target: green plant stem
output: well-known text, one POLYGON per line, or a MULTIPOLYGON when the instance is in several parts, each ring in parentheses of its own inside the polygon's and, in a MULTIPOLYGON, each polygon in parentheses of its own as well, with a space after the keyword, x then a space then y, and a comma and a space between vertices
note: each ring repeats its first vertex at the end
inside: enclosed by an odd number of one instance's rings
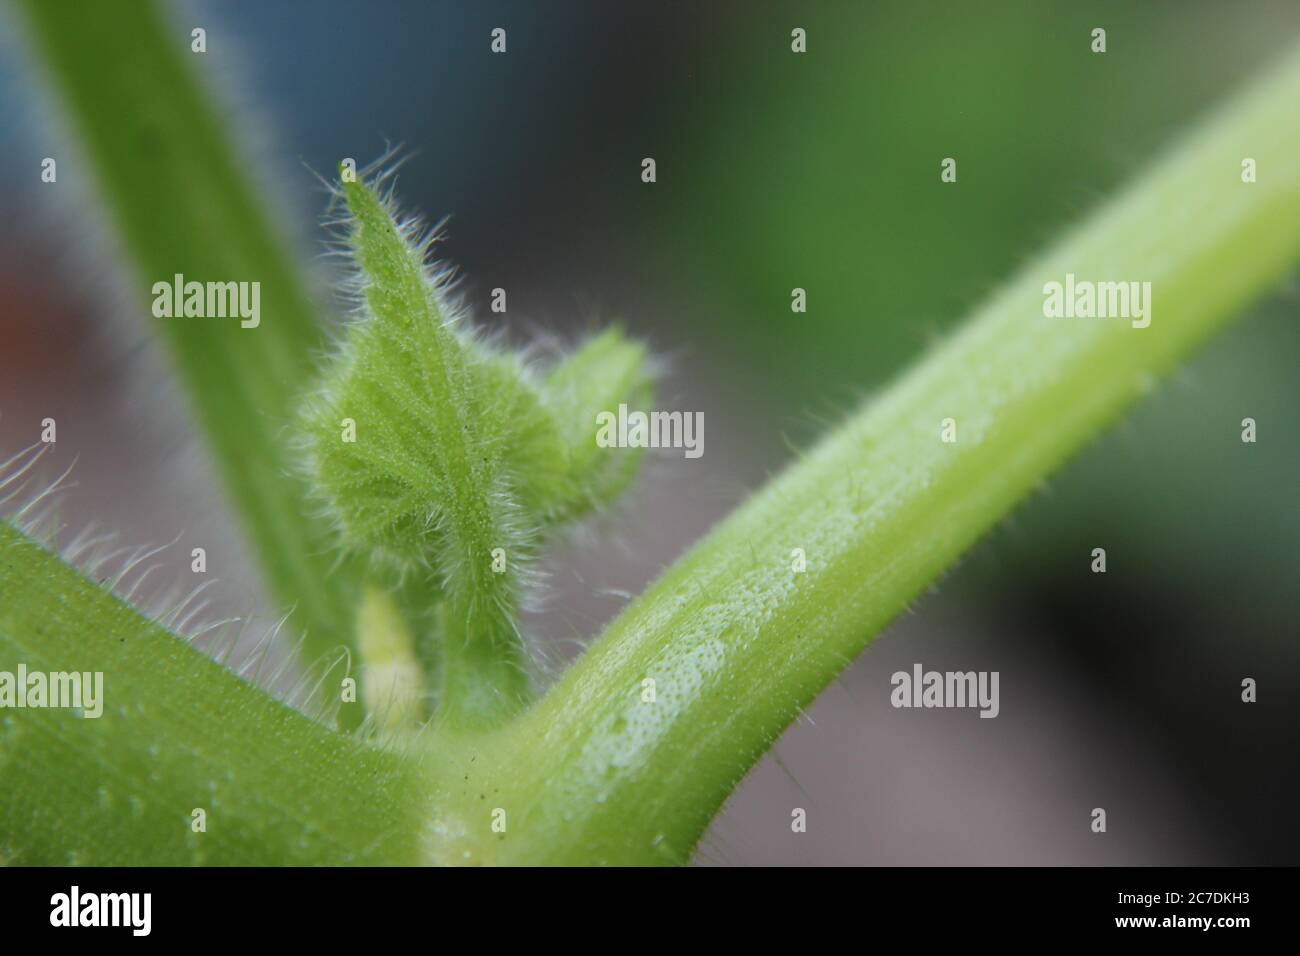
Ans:
MULTIPOLYGON (((372 752, 312 724, 237 680, 0 524, 0 668, 104 669, 109 712, 98 723, 50 710, 0 717, 0 850, 9 860, 109 862, 424 860, 442 862, 683 863, 719 806, 780 732, 875 635, 983 533, 1195 346, 1285 274, 1300 250, 1300 57, 1298 52, 1000 291, 963 329, 723 523, 633 603, 548 694, 508 725, 484 734, 440 726, 423 738, 428 762, 372 752), (1152 326, 1138 330, 1117 319, 1044 319, 1042 287, 1071 273, 1087 280, 1151 281, 1152 326), (227 818, 219 840, 191 842, 189 818, 196 790, 227 818), (1258 161, 1258 183, 1239 180, 1244 157, 1258 161), (956 443, 939 440, 947 418, 956 421, 956 443), (795 572, 794 548, 806 554, 807 570, 795 572), (509 825, 490 829, 496 808, 509 825)), ((229 167, 197 208, 180 175, 210 173, 190 145, 226 156, 191 85, 176 59, 154 55, 169 42, 153 16, 131 19, 117 7, 22 2, 103 170, 104 185, 147 276, 171 261, 164 242, 223 248, 221 233, 239 231, 220 206, 257 212, 229 167), (115 133, 120 117, 94 116, 99 95, 137 104, 139 118, 115 133), (171 200, 183 229, 157 229, 171 200), (161 142, 190 159, 170 166, 161 142)), ((173 344, 207 408, 216 445, 255 461, 267 445, 298 367, 284 342, 255 360, 216 336, 173 344), (241 432, 217 421, 233 387, 241 432), (237 384, 202 375, 201 357, 226 368, 237 384)), ((296 571, 276 577, 318 594, 317 618, 329 608, 338 582, 316 572, 310 536, 298 544, 296 571)), ((279 536, 298 500, 232 479, 279 536)), ((255 262, 195 259, 198 269, 255 262)))
POLYGON ((416 863, 413 835, 427 826, 426 782, 413 763, 394 753, 379 752, 315 723, 266 695, 137 613, 0 520, 0 670, 103 672, 103 715, 82 719, 65 709, 6 708, 0 711, 0 863, 32 865, 115 865, 416 863), (195 809, 203 811, 204 832, 195 832, 195 809))
MULTIPOLYGON (((153 3, 52 3, 18 0, 36 47, 65 106, 134 269, 133 284, 143 317, 148 317, 151 285, 179 274, 196 281, 260 281, 261 323, 244 330, 237 319, 152 318, 168 347, 225 481, 278 600, 296 609, 290 623, 305 634, 308 660, 354 642, 350 627, 359 600, 360 572, 354 563, 335 564, 330 529, 306 512, 306 485, 298 478, 288 441, 303 387, 323 338, 299 269, 231 149, 229 131, 195 75, 207 55, 190 53, 189 28, 169 25, 153 3)), ((357 707, 340 712, 355 721, 357 707)))
POLYGON ((684 863, 718 807, 781 732, 871 639, 1017 503, 1209 334, 1282 278, 1300 253, 1300 55, 1298 51, 1240 99, 1196 130, 1153 169, 1031 264, 972 317, 966 326, 712 532, 619 616, 548 694, 490 746, 509 783, 498 798, 512 820, 495 853, 499 860, 556 863, 684 863), (1116 319, 1045 319, 1043 286, 1069 272, 1082 279, 1152 281, 1152 323, 1143 330, 1116 319), (1258 183, 1240 181, 1242 158, 1257 159, 1258 183), (957 443, 940 441, 941 421, 955 419, 957 443), (805 573, 791 571, 795 547, 808 556, 805 573), (654 703, 643 702, 645 679, 655 680, 654 703))

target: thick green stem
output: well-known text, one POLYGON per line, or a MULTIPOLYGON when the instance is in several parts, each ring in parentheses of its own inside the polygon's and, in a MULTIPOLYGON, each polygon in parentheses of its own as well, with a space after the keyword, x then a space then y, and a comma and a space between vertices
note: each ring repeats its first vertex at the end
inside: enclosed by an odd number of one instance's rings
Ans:
MULTIPOLYGON (((414 835, 426 828, 428 782, 414 764, 396 754, 375 751, 311 721, 243 681, 178 638, 145 619, 0 520, 0 673, 101 672, 103 697, 88 712, 103 709, 99 717, 80 717, 68 709, 7 706, 0 712, 0 863, 52 865, 327 864, 416 862, 414 835)), ((319 692, 336 694, 337 681, 319 692)))
MULTIPOLYGON (((355 564, 337 565, 329 529, 303 506, 308 495, 290 451, 290 429, 322 335, 299 269, 232 150, 229 130, 195 76, 212 55, 191 53, 188 27, 170 25, 152 2, 90 3, 18 0, 36 47, 77 133, 97 185, 134 267, 132 286, 142 319, 151 320, 168 346, 225 481, 279 601, 296 608, 290 624, 305 633, 308 661, 353 641, 351 626, 359 596, 360 574, 355 564), (260 324, 242 329, 240 318, 149 318, 152 284, 171 281, 178 273, 191 282, 260 282, 260 324)), ((355 707, 341 714, 355 721, 355 707)))
MULTIPOLYGON (((998 293, 961 331, 721 525, 631 605, 543 699, 501 729, 477 734, 458 721, 439 724, 415 746, 429 745, 427 764, 365 750, 285 709, 139 617, 5 526, 0 526, 0 669, 103 670, 107 704, 99 721, 48 709, 6 713, 0 719, 0 853, 29 862, 320 862, 345 860, 624 863, 684 862, 717 808, 778 734, 871 638, 1023 497, 1205 337, 1285 274, 1300 250, 1300 57, 1299 52, 998 293), (1148 328, 1119 319, 1045 318, 1044 285, 1073 275, 1084 281, 1151 282, 1148 328), (207 810, 207 834, 194 834, 192 812, 207 810), (1241 181, 1243 159, 1257 166, 1258 182, 1241 181)), ((170 42, 153 15, 23 1, 101 169, 103 184, 148 279, 195 269, 197 278, 241 278, 251 266, 289 274, 274 246, 239 236, 241 223, 258 214, 177 54, 154 56, 170 42), (103 95, 136 105, 130 124, 96 109, 103 95), (187 177, 208 184, 192 194, 187 177)), ((253 351, 228 338, 267 329, 210 331, 205 323, 165 326, 237 492, 264 539, 277 581, 329 629, 351 622, 355 598, 323 571, 325 549, 312 533, 295 540, 300 488, 283 478, 276 438, 305 356, 295 352, 308 325, 302 298, 286 278, 272 283, 281 330, 253 351)), ((468 561, 455 619, 471 622, 475 599, 505 610, 485 552, 510 530, 471 497, 457 499, 454 555, 468 561)), ((471 456, 440 471, 454 497, 492 490, 471 456)), ((500 664, 491 642, 465 644, 500 664)))
POLYGON ((512 820, 497 859, 554 863, 684 862, 717 808, 778 735, 871 639, 1017 503, 1203 339, 1285 275, 1300 251, 1300 51, 995 294, 964 328, 717 528, 627 609, 551 691, 494 745, 510 784, 499 800, 512 820), (1068 272, 1084 280, 1151 281, 1151 326, 1137 329, 1124 319, 1044 317, 1044 284, 1064 281, 1068 272), (1256 160, 1258 182, 1242 182, 1242 159, 1256 160), (941 440, 945 418, 955 423, 956 442, 941 440), (796 548, 806 555, 806 571, 798 572, 796 548))

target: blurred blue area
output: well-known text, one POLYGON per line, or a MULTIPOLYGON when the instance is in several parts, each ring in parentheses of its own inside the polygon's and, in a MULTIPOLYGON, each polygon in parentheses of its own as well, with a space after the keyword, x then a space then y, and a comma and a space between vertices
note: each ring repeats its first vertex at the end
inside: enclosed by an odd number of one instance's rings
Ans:
MULTIPOLYGON (((500 3, 265 0, 239 4, 206 1, 177 7, 178 43, 200 22, 209 29, 208 71, 233 100, 232 124, 257 131, 254 155, 302 219, 293 226, 315 252, 324 199, 312 177, 351 155, 361 164, 405 143, 398 195, 406 210, 452 221, 441 254, 460 268, 481 317, 490 288, 510 289, 509 330, 570 333, 616 316, 675 360, 667 405, 709 409, 708 469, 674 485, 634 546, 647 554, 633 589, 726 509, 716 487, 754 486, 865 394, 883 386, 1032 253, 1126 179, 1236 85, 1300 36, 1300 3, 1068 3, 1003 0, 993 3, 500 3), (958 157, 958 186, 935 189, 943 156, 958 157), (1108 28, 1108 53, 1092 55, 1086 39, 1094 24, 1108 28), (656 157, 660 180, 649 189, 638 178, 641 157, 656 157), (808 28, 809 54, 790 55, 791 26, 808 28), (791 316, 791 287, 809 289, 809 313, 791 316), (506 28, 508 55, 490 53, 489 32, 506 28)), ((1300 522, 1295 480, 1300 470, 1300 330, 1294 289, 1266 300, 980 544, 922 611, 989 636, 991 657, 1016 660, 1030 640, 1072 676, 1068 691, 1154 738, 1180 775, 1182 805, 1194 820, 1232 820, 1199 850, 1209 862, 1295 861, 1300 845, 1295 729, 1300 725, 1300 595, 1294 585, 1300 522), (1261 678, 1261 704, 1244 714, 1233 689, 1246 673, 1261 678), (1088 575, 1087 554, 1104 543, 1112 572, 1088 575), (1257 418, 1260 442, 1242 446, 1239 420, 1257 418)), ((31 249, 63 251, 60 239, 31 242, 32 220, 5 214, 1 234, 0 281, 0 410, 44 387, 88 408, 98 403, 84 370, 39 341, 93 341, 57 270, 31 249)), ((9 55, 0 76, 0 175, 14 183, 48 148, 9 55)), ((1131 773, 1119 755, 1107 767, 1117 780, 1131 773)), ((606 613, 567 604, 573 621, 606 613)), ((26 199, 0 196, 7 214, 26 199)))

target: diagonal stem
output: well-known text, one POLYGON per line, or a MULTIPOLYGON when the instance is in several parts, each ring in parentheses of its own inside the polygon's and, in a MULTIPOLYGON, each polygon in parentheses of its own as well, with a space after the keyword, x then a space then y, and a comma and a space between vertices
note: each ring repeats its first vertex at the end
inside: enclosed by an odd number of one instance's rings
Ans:
POLYGON ((553 689, 498 742, 498 760, 509 767, 512 827, 499 858, 524 861, 638 863, 686 861, 714 812, 781 732, 873 637, 1025 496, 1210 334, 1285 276, 1300 254, 1300 50, 1195 131, 1153 168, 1014 278, 955 335, 709 534, 621 614, 553 689), (1044 286, 1069 274, 1085 279, 1151 281, 1151 324, 1143 329, 1124 319, 1045 318, 1044 286), (1259 182, 1242 182, 1242 159, 1256 159, 1259 182), (941 441, 943 420, 954 420, 957 441, 941 441), (795 548, 806 553, 807 571, 793 571, 795 548), (654 680, 653 703, 647 700, 645 680, 654 680))

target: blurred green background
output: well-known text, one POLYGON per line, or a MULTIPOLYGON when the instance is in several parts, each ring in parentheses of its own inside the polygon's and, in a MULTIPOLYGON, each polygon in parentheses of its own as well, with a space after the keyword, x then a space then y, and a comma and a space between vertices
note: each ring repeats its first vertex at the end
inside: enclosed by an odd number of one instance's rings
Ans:
MULTIPOLYGON (((406 208, 452 219, 442 255, 458 264, 479 317, 524 341, 540 333, 569 336, 617 317, 671 361, 660 406, 706 411, 706 455, 698 462, 656 460, 634 507, 556 557, 552 596, 532 619, 533 631, 555 648, 592 633, 646 580, 774 470, 951 329, 1022 261, 1097 204, 1261 65, 1300 40, 1300 6, 1293 2, 1065 3, 455 3, 268 0, 257 5, 200 3, 175 8, 177 42, 204 24, 211 52, 198 64, 247 138, 249 161, 308 258, 320 248, 323 199, 312 177, 350 155, 364 163, 398 141, 411 153, 397 186, 406 208), (492 288, 508 289, 508 316, 487 313, 492 288), (489 54, 488 33, 508 28, 508 54, 489 54), (958 183, 939 182, 942 158, 957 159, 958 183), (791 53, 791 28, 807 30, 808 53, 791 53), (792 288, 807 289, 807 313, 790 312, 792 288), (658 182, 640 182, 640 161, 655 157, 658 182), (1090 52, 1092 28, 1107 30, 1107 52, 1090 52)), ((1260 305, 1012 517, 848 673, 743 788, 701 856, 724 862, 1296 863, 1300 829, 1292 810, 1300 788, 1300 651, 1296 581, 1300 329, 1295 284, 1260 305), (995 722, 889 710, 888 673, 918 660, 932 667, 1002 669, 1003 716, 995 722), (1090 839, 1086 812, 1103 804, 1115 822, 1108 840, 1090 839), (810 833, 789 834, 789 806, 812 803, 810 833), (1260 680, 1260 703, 1246 708, 1237 698, 1242 676, 1260 680), (1088 574, 1089 552, 1106 546, 1109 573, 1088 574), (1239 442, 1241 418, 1259 422, 1258 444, 1239 442)), ((30 83, 20 32, 8 21, 0 86, 0 168, 11 185, 0 202, 0 451, 24 447, 44 414, 61 418, 55 470, 80 453, 68 524, 97 519, 132 541, 202 538, 225 566, 223 602, 238 613, 257 600, 255 572, 228 526, 174 385, 147 340, 142 307, 114 292, 114 249, 75 163, 61 161, 59 190, 42 189, 33 169, 64 142, 57 117, 30 83)), ((329 268, 318 266, 322 302, 329 302, 329 268)))

